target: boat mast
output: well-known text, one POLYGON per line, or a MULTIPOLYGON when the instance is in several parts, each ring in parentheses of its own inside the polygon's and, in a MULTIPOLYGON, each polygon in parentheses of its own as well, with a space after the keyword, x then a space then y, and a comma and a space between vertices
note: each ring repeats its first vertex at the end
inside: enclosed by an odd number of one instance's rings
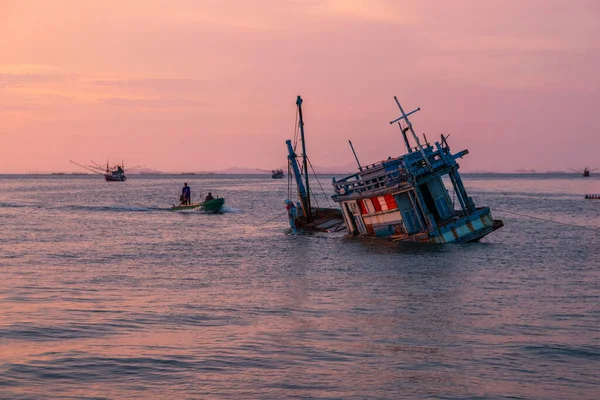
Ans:
POLYGON ((306 210, 306 203, 307 193, 302 180, 301 175, 301 171, 297 161, 297 156, 292 145, 291 140, 287 140, 286 143, 288 150, 288 160, 291 166, 292 171, 295 179, 298 190, 298 194, 300 198, 302 207, 305 215, 307 215, 306 210))
POLYGON ((303 200, 303 206, 307 222, 311 221, 312 214, 311 209, 310 196, 309 177, 308 172, 307 157, 305 141, 304 132, 304 125, 303 121, 302 108, 301 106, 303 101, 298 94, 296 103, 298 108, 299 118, 299 124, 301 136, 302 146, 303 168, 305 176, 306 196, 303 200))

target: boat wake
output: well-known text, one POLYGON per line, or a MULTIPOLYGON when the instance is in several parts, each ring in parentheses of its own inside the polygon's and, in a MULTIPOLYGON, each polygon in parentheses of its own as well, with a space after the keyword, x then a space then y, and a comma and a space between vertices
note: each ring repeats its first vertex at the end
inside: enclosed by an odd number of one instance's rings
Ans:
POLYGON ((238 209, 228 206, 223 206, 220 211, 222 213, 237 213, 242 212, 240 211, 242 210, 238 209))
POLYGON ((36 207, 40 207, 40 205, 32 204, 24 204, 6 203, 0 203, 0 208, 21 208, 36 207))
MULTIPOLYGON (((142 212, 165 211, 174 211, 168 207, 156 207, 140 205, 125 205, 121 206, 117 205, 75 205, 77 204, 54 205, 27 203, 8 203, 0 202, 0 208, 37 208, 52 209, 75 210, 98 212, 142 212)), ((237 213, 242 211, 240 210, 229 206, 225 206, 217 212, 218 214, 229 213, 237 213)), ((214 211, 207 211, 200 209, 189 209, 187 210, 176 210, 181 213, 199 213, 208 214, 215 213, 214 211)))
POLYGON ((105 212, 145 212, 159 210, 158 208, 147 207, 139 206, 96 206, 74 205, 66 205, 68 206, 58 207, 59 208, 78 210, 96 211, 105 212))

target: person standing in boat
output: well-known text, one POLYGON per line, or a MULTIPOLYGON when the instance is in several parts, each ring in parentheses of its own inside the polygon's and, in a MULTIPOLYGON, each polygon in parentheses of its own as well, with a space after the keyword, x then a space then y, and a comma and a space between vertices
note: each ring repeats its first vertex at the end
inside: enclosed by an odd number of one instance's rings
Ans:
POLYGON ((296 219, 296 208, 293 203, 293 202, 288 199, 287 198, 284 202, 286 205, 286 209, 288 214, 289 222, 292 233, 294 236, 297 232, 295 221, 296 219))
POLYGON ((191 203, 191 189, 186 182, 185 184, 184 182, 184 186, 182 189, 182 204, 185 205, 190 205, 191 203))

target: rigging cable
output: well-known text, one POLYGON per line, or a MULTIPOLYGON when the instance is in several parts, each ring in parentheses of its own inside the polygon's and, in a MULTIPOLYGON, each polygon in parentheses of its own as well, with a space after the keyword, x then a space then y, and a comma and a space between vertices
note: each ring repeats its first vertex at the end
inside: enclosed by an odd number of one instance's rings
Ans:
POLYGON ((260 227, 274 221, 278 219, 282 219, 284 215, 288 214, 287 213, 287 209, 284 213, 280 214, 275 217, 257 225, 252 226, 255 227, 260 227))
POLYGON ((293 148, 293 149, 295 153, 296 149, 298 141, 299 123, 298 119, 299 113, 297 108, 296 112, 295 123, 294 133, 293 148))
MULTIPOLYGON (((288 157, 288 200, 289 198, 291 202, 292 200, 292 184, 293 186, 292 174, 291 161, 288 157)), ((297 108, 296 111, 295 122, 294 126, 293 145, 293 151, 295 152, 297 144, 298 138, 299 125, 298 124, 298 119, 299 113, 297 108)))
POLYGON ((572 227, 585 229, 597 231, 600 231, 600 228, 596 227, 592 227, 586 226, 567 223, 562 222, 550 219, 543 218, 515 212, 499 209, 495 208, 495 211, 498 211, 510 214, 512 214, 533 219, 535 219, 547 222, 552 222, 561 225, 572 227))
POLYGON ((313 174, 319 185, 325 197, 330 208, 332 208, 332 206, 329 200, 329 198, 324 190, 311 162, 309 158, 307 158, 307 160, 312 170, 313 174))

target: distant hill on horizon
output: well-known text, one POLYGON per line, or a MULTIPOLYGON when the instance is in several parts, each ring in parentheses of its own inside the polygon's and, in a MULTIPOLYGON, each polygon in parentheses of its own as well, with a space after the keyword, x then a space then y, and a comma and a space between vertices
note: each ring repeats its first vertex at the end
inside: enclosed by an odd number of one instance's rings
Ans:
MULTIPOLYGON (((213 171, 218 174, 243 174, 270 175, 270 171, 256 168, 242 167, 233 166, 222 170, 213 171)), ((357 170, 356 166, 338 166, 328 167, 318 166, 314 166, 314 169, 317 174, 330 174, 334 175, 339 174, 352 174, 357 170)), ((276 167, 282 169, 287 175, 288 166, 282 167, 276 167)))

